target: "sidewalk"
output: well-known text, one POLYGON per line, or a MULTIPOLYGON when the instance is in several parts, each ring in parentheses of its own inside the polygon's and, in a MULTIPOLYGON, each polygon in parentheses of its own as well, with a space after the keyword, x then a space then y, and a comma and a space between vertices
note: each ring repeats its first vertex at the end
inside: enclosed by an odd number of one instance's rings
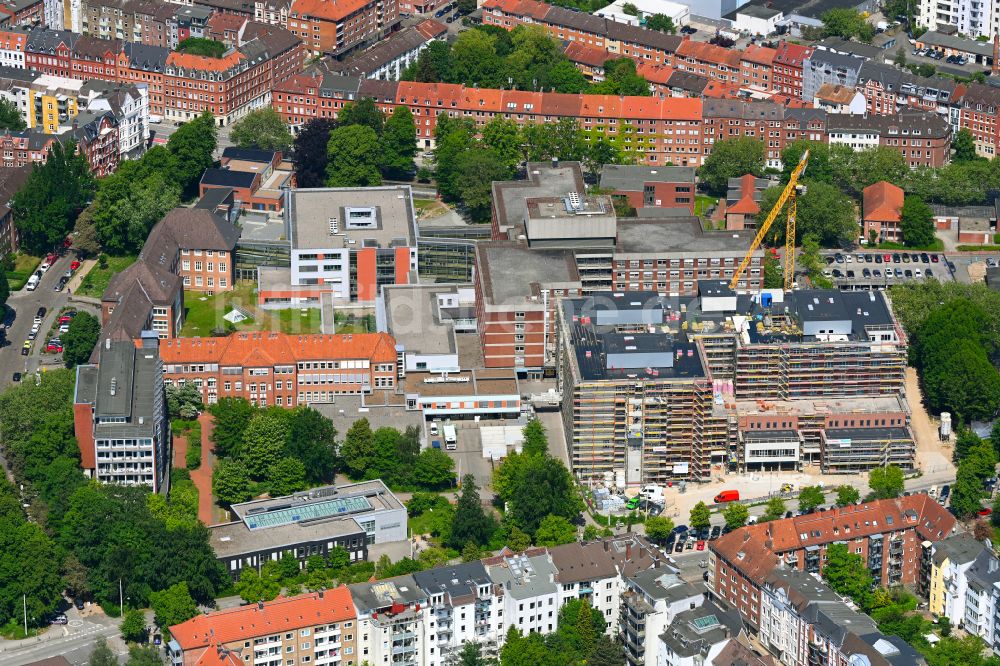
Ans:
POLYGON ((191 471, 191 479, 199 491, 199 519, 207 526, 217 523, 214 498, 212 494, 212 473, 214 462, 214 455, 212 455, 211 435, 214 425, 211 415, 204 411, 198 418, 201 425, 202 440, 201 449, 201 463, 198 469, 191 471))
POLYGON ((187 437, 178 435, 173 437, 173 468, 186 468, 186 455, 188 447, 187 437))

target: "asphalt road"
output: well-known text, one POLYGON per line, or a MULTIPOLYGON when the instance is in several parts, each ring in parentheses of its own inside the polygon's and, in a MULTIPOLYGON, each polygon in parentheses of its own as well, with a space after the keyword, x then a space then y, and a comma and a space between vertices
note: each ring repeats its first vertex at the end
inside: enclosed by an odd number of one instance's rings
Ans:
POLYGON ((25 666, 51 657, 62 656, 75 666, 83 666, 89 662, 89 657, 98 639, 105 638, 119 657, 119 661, 123 661, 127 651, 121 640, 117 638, 119 634, 117 620, 100 613, 90 614, 82 613, 71 605, 65 612, 69 624, 61 626, 52 626, 38 637, 22 641, 0 641, 0 662, 6 666, 25 666))
MULTIPOLYGON (((44 274, 37 289, 32 292, 22 289, 11 294, 7 302, 8 311, 8 325, 6 342, 0 351, 0 390, 10 383, 14 372, 21 372, 25 377, 42 367, 61 367, 60 355, 42 353, 46 333, 57 320, 59 310, 70 303, 71 296, 65 290, 57 292, 53 290, 61 275, 65 273, 74 257, 71 252, 62 257, 44 274), (47 311, 29 356, 21 355, 22 346, 30 331, 35 314, 40 306, 44 306, 47 311)), ((82 308, 93 312, 98 310, 94 305, 74 304, 77 309, 82 308)))

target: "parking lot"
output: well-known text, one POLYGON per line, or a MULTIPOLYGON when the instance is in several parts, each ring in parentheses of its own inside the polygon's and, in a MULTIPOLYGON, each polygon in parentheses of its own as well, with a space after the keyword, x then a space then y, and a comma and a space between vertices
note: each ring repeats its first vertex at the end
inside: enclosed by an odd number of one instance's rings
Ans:
POLYGON ((954 281, 954 270, 947 257, 939 253, 890 251, 833 252, 824 253, 825 266, 823 274, 842 290, 884 289, 895 284, 932 279, 940 281, 954 281))

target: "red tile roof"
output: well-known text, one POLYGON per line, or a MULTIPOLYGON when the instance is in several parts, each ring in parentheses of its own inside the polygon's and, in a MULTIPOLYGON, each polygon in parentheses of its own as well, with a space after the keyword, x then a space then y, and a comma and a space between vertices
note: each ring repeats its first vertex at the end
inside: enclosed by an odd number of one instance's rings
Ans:
POLYGON ((654 64, 642 62, 637 65, 637 74, 641 76, 648 81, 655 84, 666 85, 672 73, 677 70, 670 66, 665 64, 654 64))
POLYGON ((586 44, 578 41, 570 41, 567 45, 564 51, 568 59, 573 62, 588 65, 592 67, 603 67, 605 62, 614 57, 610 52, 605 49, 586 44))
POLYGON ((762 580, 763 576, 777 565, 778 555, 810 546, 817 546, 912 528, 922 540, 937 541, 950 536, 956 524, 955 517, 926 494, 922 493, 893 499, 880 500, 744 527, 727 534, 711 544, 711 549, 723 556, 733 565, 755 580, 762 580))
POLYGON ((738 69, 740 65, 741 56, 739 51, 729 49, 706 42, 701 42, 685 38, 678 47, 676 53, 678 57, 692 58, 698 61, 719 65, 726 65, 738 69))
POLYGON ((779 43, 774 56, 774 63, 797 68, 801 68, 805 59, 814 51, 813 47, 805 46, 785 41, 779 43))
POLYGON ((447 25, 433 19, 426 19, 415 26, 415 30, 429 40, 439 37, 447 32, 447 25))
POLYGON ((771 66, 777 51, 773 48, 750 44, 742 53, 741 60, 771 66))
POLYGON ((904 193, 901 188, 886 181, 880 181, 863 189, 863 215, 865 220, 881 222, 899 222, 901 210, 904 202, 904 193))
POLYGON ((280 364, 292 364, 298 361, 334 359, 368 359, 373 363, 388 363, 396 361, 395 340, 388 333, 291 335, 287 334, 254 332, 256 333, 237 333, 226 337, 188 338, 174 338, 165 340, 160 347, 160 356, 165 364, 203 362, 230 366, 259 367, 280 364))
MULTIPOLYGON (((185 651, 213 645, 223 645, 259 636, 331 622, 338 622, 355 618, 357 614, 349 589, 344 584, 337 588, 320 593, 311 593, 287 598, 280 597, 270 602, 225 610, 197 616, 185 622, 170 627, 171 635, 185 651)), ((226 661, 208 660, 205 664, 226 664, 226 661)), ((216 653, 212 648, 205 652, 216 653)))
POLYGON ((293 0, 290 10, 292 16, 298 16, 305 19, 316 18, 322 20, 337 22, 341 21, 369 4, 369 0, 293 0))
POLYGON ((756 177, 751 174, 746 174, 740 178, 740 195, 738 200, 731 205, 727 206, 726 212, 737 214, 755 215, 760 212, 760 207, 757 201, 753 200, 756 189, 756 177))
POLYGON ((191 70, 204 71, 227 71, 246 57, 239 51, 234 49, 227 54, 220 58, 215 58, 191 54, 172 52, 168 55, 167 64, 191 70))

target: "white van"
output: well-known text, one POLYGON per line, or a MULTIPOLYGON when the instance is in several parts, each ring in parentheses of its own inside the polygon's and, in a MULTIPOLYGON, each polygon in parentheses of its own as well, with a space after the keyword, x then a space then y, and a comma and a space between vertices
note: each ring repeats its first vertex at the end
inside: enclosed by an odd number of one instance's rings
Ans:
POLYGON ((34 291, 37 287, 40 281, 40 279, 37 274, 33 274, 29 279, 26 286, 27 291, 34 291))

